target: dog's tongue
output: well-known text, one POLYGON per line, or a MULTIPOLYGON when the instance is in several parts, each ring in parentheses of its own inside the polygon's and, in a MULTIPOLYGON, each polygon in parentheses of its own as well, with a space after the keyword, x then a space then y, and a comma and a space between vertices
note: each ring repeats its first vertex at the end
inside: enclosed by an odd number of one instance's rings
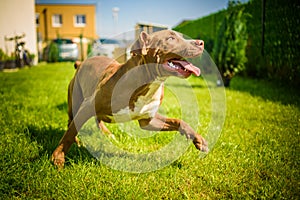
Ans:
POLYGON ((201 72, 199 68, 195 66, 191 63, 187 61, 179 60, 172 60, 173 64, 176 64, 174 65, 178 64, 185 68, 186 69, 194 74, 194 75, 199 76, 201 72))

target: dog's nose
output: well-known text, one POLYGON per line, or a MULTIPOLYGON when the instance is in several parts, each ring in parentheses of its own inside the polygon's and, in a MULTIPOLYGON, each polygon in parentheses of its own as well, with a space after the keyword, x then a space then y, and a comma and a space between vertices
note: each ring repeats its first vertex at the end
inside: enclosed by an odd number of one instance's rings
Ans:
POLYGON ((202 40, 195 40, 195 44, 198 46, 202 47, 204 50, 204 41, 202 40))

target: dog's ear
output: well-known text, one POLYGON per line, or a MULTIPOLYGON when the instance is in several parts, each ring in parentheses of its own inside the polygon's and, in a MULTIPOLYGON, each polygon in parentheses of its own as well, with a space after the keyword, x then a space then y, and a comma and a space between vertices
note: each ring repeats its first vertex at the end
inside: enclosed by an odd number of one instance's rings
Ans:
POLYGON ((139 36, 139 39, 132 45, 130 53, 131 52, 132 54, 143 55, 147 55, 147 45, 149 45, 149 41, 150 37, 149 34, 148 34, 144 31, 142 31, 139 36))

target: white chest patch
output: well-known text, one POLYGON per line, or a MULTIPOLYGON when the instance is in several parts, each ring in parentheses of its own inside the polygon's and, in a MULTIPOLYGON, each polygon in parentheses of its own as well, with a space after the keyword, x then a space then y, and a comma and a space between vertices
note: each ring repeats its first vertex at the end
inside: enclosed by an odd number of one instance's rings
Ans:
POLYGON ((135 103, 134 108, 134 110, 131 110, 128 105, 127 107, 122 109, 115 113, 113 113, 113 117, 111 119, 113 123, 118 122, 124 122, 146 118, 154 117, 155 113, 158 111, 160 104, 161 97, 163 88, 163 82, 162 84, 161 82, 159 87, 155 86, 150 86, 150 88, 146 95, 142 96, 139 97, 135 103))

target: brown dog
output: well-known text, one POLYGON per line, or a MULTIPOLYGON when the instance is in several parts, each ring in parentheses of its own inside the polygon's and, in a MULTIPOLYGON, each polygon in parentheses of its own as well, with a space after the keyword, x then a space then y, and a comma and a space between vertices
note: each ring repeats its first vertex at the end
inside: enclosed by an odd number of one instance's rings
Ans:
POLYGON ((169 30, 165 30, 154 33, 150 35, 144 32, 141 33, 139 38, 132 47, 131 52, 132 56, 125 64, 121 65, 116 61, 106 57, 93 57, 86 60, 79 66, 77 65, 76 73, 69 85, 68 100, 69 125, 68 129, 62 138, 58 146, 52 155, 52 159, 55 165, 59 167, 63 167, 65 159, 65 155, 68 151, 70 147, 76 140, 76 135, 85 122, 95 115, 103 132, 110 132, 104 125, 103 122, 114 123, 123 122, 131 120, 138 120, 140 127, 143 129, 155 131, 178 131, 189 139, 193 140, 195 147, 202 151, 208 151, 207 142, 198 134, 183 120, 167 118, 160 115, 157 112, 163 97, 163 84, 167 77, 172 76, 187 78, 192 74, 199 76, 201 71, 183 58, 195 57, 201 55, 204 49, 204 42, 201 40, 185 40, 179 33, 169 30))

